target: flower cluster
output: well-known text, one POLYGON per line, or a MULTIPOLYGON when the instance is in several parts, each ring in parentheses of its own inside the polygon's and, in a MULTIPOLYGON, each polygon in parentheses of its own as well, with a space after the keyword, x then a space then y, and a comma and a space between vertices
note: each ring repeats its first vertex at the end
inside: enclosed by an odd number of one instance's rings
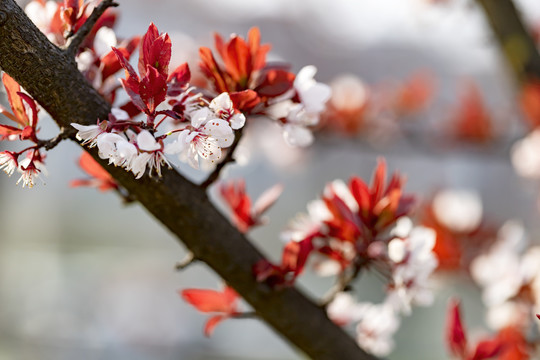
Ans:
MULTIPOLYGON (((402 194, 403 179, 396 173, 386 186, 386 163, 382 160, 378 163, 371 188, 359 177, 353 177, 347 185, 338 179, 326 186, 321 199, 314 201, 308 205, 308 214, 301 214, 291 225, 290 229, 283 233, 283 237, 287 244, 286 248, 299 246, 303 249, 298 255, 298 259, 290 259, 286 262, 294 265, 294 272, 297 276, 303 269, 308 256, 311 252, 323 255, 326 260, 319 260, 319 267, 326 270, 331 269, 333 274, 362 266, 365 259, 370 259, 374 253, 389 241, 389 230, 399 218, 406 215, 411 211, 414 200, 412 196, 402 194)), ((274 267, 273 274, 259 275, 261 279, 271 276, 282 276, 284 280, 287 274, 284 268, 274 267)))
POLYGON ((44 164, 45 154, 41 150, 44 146, 44 142, 38 139, 37 135, 38 131, 38 106, 34 100, 28 95, 24 93, 18 83, 7 74, 3 74, 2 79, 11 109, 7 109, 0 106, 0 113, 13 122, 9 125, 0 124, 0 141, 28 141, 34 144, 19 151, 4 151, 0 152, 0 167, 9 177, 16 171, 22 174, 16 184, 22 183, 22 186, 32 188, 40 175, 47 173, 44 164))
POLYGON ((522 225, 518 221, 512 220, 506 222, 499 230, 495 242, 483 253, 474 258, 470 265, 470 273, 473 279, 482 290, 482 297, 484 304, 487 308, 486 324, 496 333, 480 340, 474 347, 470 346, 461 317, 459 305, 454 299, 451 304, 448 312, 447 329, 447 344, 450 351, 456 358, 465 360, 474 359, 515 359, 524 360, 531 359, 537 347, 537 342, 529 335, 538 331, 538 325, 534 314, 538 312, 540 304, 540 264, 540 246, 528 247, 527 235, 522 225))
MULTIPOLYGON (((114 108, 108 119, 92 125, 72 124, 78 130, 77 137, 83 144, 98 147, 100 157, 133 173, 139 179, 147 171, 161 176, 161 166, 171 166, 164 155, 175 155, 194 168, 210 168, 225 158, 224 153, 237 143, 236 137, 246 123, 246 115, 270 115, 275 107, 285 104, 289 107, 295 107, 298 116, 282 122, 287 134, 291 134, 292 122, 309 115, 312 119, 317 119, 329 94, 328 86, 313 81, 314 68, 307 68, 296 76, 279 68, 266 67, 265 57, 270 45, 261 45, 259 31, 255 28, 249 31, 248 42, 234 35, 228 43, 216 34, 216 47, 224 62, 224 66, 219 65, 208 48, 200 48, 201 68, 213 85, 213 89, 198 88, 190 84, 191 72, 186 62, 169 72, 172 44, 167 33, 161 34, 152 23, 139 43, 138 73, 130 64, 126 56, 131 54, 135 40, 131 40, 129 48, 111 48, 116 60, 113 68, 124 68, 126 77, 120 81, 131 101, 120 108, 114 108), (140 113, 147 118, 141 121, 133 120, 140 113)), ((311 132, 303 126, 317 123, 311 120, 308 124, 298 125, 293 132, 308 134, 309 142, 290 137, 292 144, 307 145, 311 140, 311 132)), ((96 43, 100 38, 98 33, 95 38, 96 43)), ((111 70, 105 73, 110 76, 111 70)), ((110 58, 109 53, 104 56, 110 58)))
POLYGON ((435 231, 422 227, 414 227, 407 215, 412 211, 413 197, 402 193, 403 179, 396 173, 386 185, 386 163, 380 159, 371 186, 355 176, 346 184, 340 181, 334 181, 326 186, 321 199, 311 202, 308 206, 308 214, 300 214, 283 235, 286 243, 280 264, 273 264, 266 260, 257 263, 254 268, 257 279, 278 287, 291 285, 304 269, 309 259, 313 257, 315 269, 320 275, 336 275, 342 291, 350 284, 361 271, 375 269, 386 277, 386 298, 381 304, 355 303, 350 294, 338 293, 328 307, 330 318, 341 324, 356 323, 357 336, 360 346, 373 354, 386 355, 392 348, 392 336, 399 326, 399 314, 410 314, 412 305, 427 306, 433 301, 429 277, 437 266, 437 259, 433 252, 435 241, 435 231))
POLYGON ((252 114, 263 115, 275 120, 282 126, 284 138, 290 145, 301 146, 307 146, 314 140, 310 128, 318 124, 320 114, 324 109, 324 105, 331 95, 330 88, 326 85, 315 81, 314 76, 317 70, 314 66, 304 67, 296 76, 281 65, 273 66, 266 63, 266 55, 270 48, 269 44, 260 45, 260 34, 257 28, 253 28, 249 32, 247 41, 235 35, 226 43, 220 35, 215 35, 215 46, 223 62, 223 66, 219 65, 210 49, 205 47, 200 48, 201 69, 211 81, 216 92, 232 92, 232 96, 242 96, 242 100, 239 109, 252 114))

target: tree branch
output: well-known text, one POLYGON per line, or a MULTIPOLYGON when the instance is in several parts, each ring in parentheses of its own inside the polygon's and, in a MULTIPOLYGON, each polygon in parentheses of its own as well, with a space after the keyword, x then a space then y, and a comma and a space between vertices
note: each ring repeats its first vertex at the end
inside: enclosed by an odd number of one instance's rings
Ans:
MULTIPOLYGON (((376 359, 360 349, 352 338, 330 320, 324 311, 294 287, 278 291, 266 284, 257 282, 252 272, 252 266, 263 257, 259 251, 221 215, 208 199, 204 189, 190 182, 173 170, 165 171, 162 178, 157 180, 146 176, 138 180, 130 173, 121 168, 108 165, 98 157, 95 148, 90 152, 131 196, 138 201, 159 221, 178 237, 196 257, 210 266, 251 305, 258 315, 285 338, 313 359, 344 360, 376 359)), ((52 44, 47 39, 33 24, 13 0, 0 0, 0 19, 5 18, 4 22, 0 22, 0 67, 11 76, 36 99, 61 127, 69 127, 72 122, 88 125, 95 124, 98 118, 104 119, 110 111, 110 106, 87 82, 66 53, 52 44)))
POLYGON ((531 78, 540 79, 540 57, 534 41, 524 25, 512 0, 476 0, 484 11, 488 21, 500 45, 502 51, 512 69, 517 80, 521 83, 531 78))
POLYGON ((188 267, 198 260, 198 259, 195 258, 193 253, 189 252, 184 259, 183 259, 175 265, 175 270, 179 271, 182 270, 186 269, 188 267))
POLYGON ((90 33, 92 29, 98 20, 108 8, 117 6, 120 4, 115 3, 114 0, 103 0, 92 12, 85 22, 72 37, 70 37, 65 50, 68 55, 74 58, 78 50, 85 39, 90 33))

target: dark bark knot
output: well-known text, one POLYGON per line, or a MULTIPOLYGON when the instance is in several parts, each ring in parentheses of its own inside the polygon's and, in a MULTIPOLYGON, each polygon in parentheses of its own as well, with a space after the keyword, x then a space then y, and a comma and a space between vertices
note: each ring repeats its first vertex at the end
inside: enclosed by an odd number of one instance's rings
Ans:
POLYGON ((0 26, 4 25, 8 18, 8 16, 5 12, 1 12, 0 10, 0 26))

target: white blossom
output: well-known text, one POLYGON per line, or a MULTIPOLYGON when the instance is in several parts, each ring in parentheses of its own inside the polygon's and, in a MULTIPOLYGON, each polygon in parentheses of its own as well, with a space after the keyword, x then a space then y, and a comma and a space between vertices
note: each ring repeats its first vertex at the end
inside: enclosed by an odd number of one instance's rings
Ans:
POLYGON ((525 235, 522 225, 516 221, 508 221, 501 228, 498 233, 497 240, 486 253, 480 255, 472 261, 470 270, 473 278, 483 289, 482 299, 487 306, 490 307, 502 304, 517 294, 522 285, 526 282, 531 281, 531 277, 535 275, 536 267, 538 267, 533 265, 536 260, 540 265, 540 259, 535 259, 537 254, 537 250, 531 250, 530 255, 522 258, 521 254, 527 241, 525 235))
POLYGON ((331 96, 331 90, 328 85, 316 82, 313 78, 317 70, 314 66, 305 66, 297 75, 293 84, 294 91, 288 92, 277 99, 274 99, 274 103, 267 107, 266 111, 267 115, 275 119, 284 119, 283 130, 283 134, 286 141, 289 145, 304 147, 310 145, 313 141, 313 135, 309 127, 319 124, 319 114, 324 110, 325 104, 331 96), (301 103, 296 103, 291 100, 296 92, 301 103))
POLYGON ((516 142, 511 149, 511 157, 512 163, 516 171, 520 176, 532 179, 540 179, 540 130, 536 129, 524 138, 516 142))
POLYGON ((94 39, 94 43, 93 45, 96 56, 100 58, 110 52, 112 48, 117 46, 117 39, 114 30, 108 27, 102 26, 96 33, 94 39))
POLYGON ((27 15, 38 28, 41 31, 51 39, 50 34, 50 24, 56 12, 59 4, 55 1, 47 1, 44 5, 39 1, 35 0, 28 3, 25 8, 25 12, 27 15))
POLYGON ((193 168, 198 169, 201 161, 205 161, 214 162, 222 158, 222 149, 231 146, 234 140, 234 132, 227 121, 219 118, 208 108, 201 108, 191 114, 191 125, 180 131, 175 142, 168 144, 165 148, 166 154, 179 154, 181 160, 185 159, 193 168))
POLYGON ((8 152, 0 152, 0 170, 2 170, 9 176, 11 176, 18 167, 17 161, 15 157, 8 152))
POLYGON ((310 65, 302 68, 296 76, 293 85, 299 96, 306 112, 313 114, 317 114, 324 110, 325 103, 331 97, 331 90, 329 86, 315 81, 314 76, 316 74, 317 70, 315 66, 310 65))
POLYGON ((82 141, 82 145, 90 144, 88 145, 90 148, 97 145, 97 137, 101 134, 105 132, 100 125, 83 125, 75 123, 70 123, 74 128, 78 130, 76 137, 77 140, 82 141))
POLYGON ((232 129, 237 130, 241 128, 245 125, 246 117, 241 113, 235 113, 232 101, 228 93, 224 92, 212 100, 209 107, 218 117, 226 120, 229 122, 232 129))
POLYGON ((343 292, 339 292, 334 298, 327 308, 327 313, 330 319, 339 325, 344 325, 362 320, 366 310, 366 303, 358 303, 354 300, 353 296, 349 293, 343 292))
POLYGON ((35 160, 31 160, 30 158, 26 158, 19 162, 18 171, 21 175, 20 179, 15 183, 18 184, 22 181, 22 187, 26 186, 30 188, 34 186, 35 182, 39 177, 40 173, 47 174, 47 170, 42 162, 35 160))
POLYGON ((358 343, 363 349, 372 354, 378 356, 386 356, 394 349, 394 342, 393 337, 400 325, 400 320, 392 308, 386 304, 365 304, 363 311, 362 318, 356 328, 357 335, 356 338, 358 343))
POLYGON ((388 257, 393 263, 392 278, 393 282, 389 289, 386 301, 391 306, 397 311, 406 314, 410 314, 411 310, 411 305, 428 306, 433 302, 433 296, 429 277, 436 268, 438 264, 437 258, 433 252, 433 248, 435 244, 435 232, 431 229, 423 227, 417 227, 413 229, 408 237, 404 239, 398 238, 391 240, 388 246, 388 257))
POLYGON ((440 223, 455 232, 466 233, 473 231, 479 227, 482 220, 482 215, 483 211, 481 199, 478 193, 474 191, 462 189, 448 189, 437 193, 433 201, 433 209, 435 216, 440 223))

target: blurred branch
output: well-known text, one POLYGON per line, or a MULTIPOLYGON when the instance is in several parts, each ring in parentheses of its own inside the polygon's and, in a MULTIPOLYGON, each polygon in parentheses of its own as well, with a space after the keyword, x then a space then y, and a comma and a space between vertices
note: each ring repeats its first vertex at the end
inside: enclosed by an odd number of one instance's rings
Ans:
MULTIPOLYGON (((94 147, 89 152, 113 177, 136 200, 184 243, 194 256, 210 266, 251 305, 258 316, 285 338, 313 359, 332 360, 353 360, 376 359, 359 348, 354 339, 327 317, 326 312, 295 288, 277 290, 267 284, 256 281, 251 267, 264 257, 210 202, 204 189, 190 182, 174 170, 165 171, 161 180, 145 176, 137 181, 131 173, 119 167, 110 166, 97 155, 97 151, 94 147)), ((85 125, 95 124, 97 118, 105 119, 110 111, 110 106, 85 79, 67 53, 52 44, 35 26, 13 0, 0 0, 0 68, 13 77, 31 96, 35 98, 61 127, 70 127, 73 122, 85 125)))
POLYGON ((107 9, 111 7, 115 7, 119 5, 112 0, 104 0, 96 7, 95 7, 90 16, 86 20, 85 22, 74 35, 70 37, 65 51, 72 57, 75 57, 80 47, 86 38, 91 32, 94 26, 97 22, 100 17, 104 14, 107 9))
POLYGON ((534 41, 525 26, 512 0, 476 0, 483 10, 492 29, 507 60, 511 67, 518 82, 522 83, 531 77, 540 79, 540 57, 534 41))

